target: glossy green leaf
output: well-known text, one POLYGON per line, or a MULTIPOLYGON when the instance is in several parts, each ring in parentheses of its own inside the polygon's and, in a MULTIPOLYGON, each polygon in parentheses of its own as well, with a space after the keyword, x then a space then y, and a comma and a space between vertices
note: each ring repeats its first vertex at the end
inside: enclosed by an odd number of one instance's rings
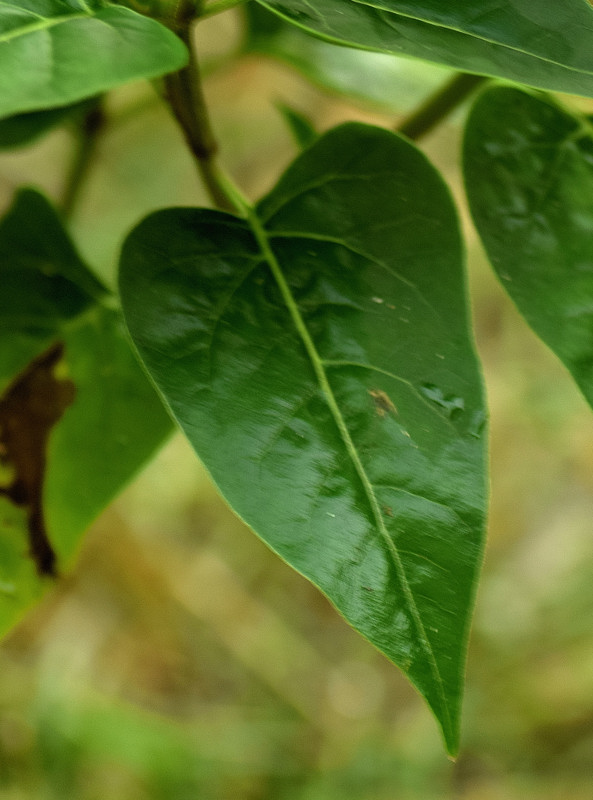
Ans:
POLYGON ((296 25, 331 41, 357 47, 411 56, 473 73, 501 77, 542 88, 593 96, 593 10, 585 0, 499 0, 486 6, 477 0, 449 3, 438 0, 377 0, 366 3, 356 0, 321 0, 313 5, 307 0, 257 0, 264 6, 296 25))
MULTIPOLYGON (((63 571, 71 561, 84 530, 160 444, 171 429, 170 419, 133 355, 119 314, 109 307, 107 293, 77 255, 52 208, 43 197, 30 190, 21 192, 5 218, 0 223, 0 407, 23 369, 57 340, 64 344, 64 359, 57 369, 60 379, 74 382, 75 397, 50 433, 42 497, 42 508, 48 537, 57 555, 58 571, 63 571)), ((47 586, 48 581, 39 576, 29 552, 28 505, 19 506, 0 493, 0 633, 4 633, 47 586)), ((15 477, 14 462, 3 452, 0 487, 9 488, 15 477)))
POLYGON ((10 3, 0 3, 0 117, 66 105, 136 79, 156 77, 180 68, 185 62, 187 55, 184 45, 172 32, 156 21, 121 6, 104 5, 96 1, 89 4, 82 0, 15 0, 10 3))
POLYGON ((211 210, 175 209, 154 213, 131 234, 123 247, 120 281, 124 314, 138 350, 170 408, 231 506, 279 555, 319 587, 353 626, 403 669, 433 708, 451 752, 457 750, 464 661, 470 614, 481 554, 484 507, 484 408, 480 379, 468 328, 461 242, 453 204, 442 180, 420 152, 402 138, 377 128, 351 123, 327 133, 299 157, 247 220, 211 210))
POLYGON ((507 87, 496 87, 480 95, 468 120, 464 151, 464 167, 467 192, 473 217, 491 262, 503 285, 531 326, 568 367, 589 402, 593 406, 593 250, 591 239, 593 228, 593 127, 588 119, 559 107, 553 99, 507 87))
POLYGON ((421 97, 429 95, 450 77, 452 71, 437 66, 387 54, 339 46, 310 35, 256 3, 248 3, 245 7, 246 30, 243 45, 245 51, 278 59, 302 73, 307 79, 326 90, 375 106, 380 106, 393 111, 405 111, 416 107, 421 97))

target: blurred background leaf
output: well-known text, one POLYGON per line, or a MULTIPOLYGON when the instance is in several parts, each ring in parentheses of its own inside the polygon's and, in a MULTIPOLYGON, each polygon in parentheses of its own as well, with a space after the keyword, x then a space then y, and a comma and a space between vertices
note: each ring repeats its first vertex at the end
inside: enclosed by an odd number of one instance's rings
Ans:
POLYGON ((71 105, 63 106, 40 111, 32 111, 14 115, 0 120, 0 150, 6 150, 28 145, 40 138, 49 131, 60 124, 70 119, 75 121, 94 108, 97 102, 96 98, 91 98, 71 105))
POLYGON ((6 632, 47 586, 47 575, 62 574, 65 563, 69 565, 87 527, 172 433, 172 423, 134 355, 121 318, 102 284, 82 261, 63 228, 58 214, 42 195, 30 189, 19 190, 10 209, 0 221, 0 270, 3 287, 0 303, 0 384, 2 406, 3 492, 0 503, 0 636, 6 632), (14 501, 9 494, 13 486, 19 486, 23 499, 14 501))

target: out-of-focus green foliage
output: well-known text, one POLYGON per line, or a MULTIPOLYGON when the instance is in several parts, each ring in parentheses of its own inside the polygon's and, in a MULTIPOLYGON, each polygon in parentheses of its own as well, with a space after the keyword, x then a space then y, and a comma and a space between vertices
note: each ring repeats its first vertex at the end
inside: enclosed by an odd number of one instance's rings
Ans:
MULTIPOLYGON (((225 510, 183 443, 173 443, 94 529, 75 575, 0 647, 0 798, 8 800, 210 798, 225 800, 537 800, 590 800, 593 793, 593 668, 591 646, 593 610, 591 522, 593 515, 593 426, 588 409, 559 365, 532 335, 487 272, 470 230, 471 276, 480 355, 483 359, 492 417, 492 496, 489 544, 471 644, 461 754, 456 764, 443 764, 442 747, 429 714, 390 664, 352 632, 310 585, 279 562, 225 510)), ((108 100, 108 120, 88 182, 70 224, 85 250, 111 279, 117 243, 136 220, 160 205, 199 204, 201 191, 173 125, 145 87, 120 92, 108 100)), ((271 66, 244 60, 206 85, 229 164, 255 196, 270 187, 295 150, 288 130, 272 105, 280 96, 306 112, 319 130, 358 113, 271 66), (263 90, 257 102, 244 88, 256 84, 263 90)), ((57 129, 41 144, 0 161, 0 185, 5 206, 14 185, 32 180, 57 201, 62 195, 55 164, 68 164, 72 142, 66 131, 57 129)), ((459 144, 457 130, 445 125, 426 148, 451 182, 459 144)), ((364 113, 366 120, 392 125, 393 119, 364 113)))
POLYGON ((38 521, 26 509, 0 495, 0 635, 4 634, 48 587, 47 576, 61 574, 71 562, 85 529, 171 434, 172 424, 131 350, 120 314, 109 306, 109 294, 77 254, 53 208, 43 196, 31 190, 21 190, 0 223, 0 257, 3 291, 0 300, 0 387, 9 406, 2 420, 6 460, 12 459, 15 473, 3 462, 6 478, 2 485, 20 482, 34 503, 37 491, 45 504, 38 521), (38 434, 39 414, 35 390, 44 408, 61 421, 57 431, 50 431, 47 462, 41 473, 41 486, 37 486, 37 471, 29 467, 39 445, 38 434), (16 457, 11 453, 10 430, 20 431, 24 456, 16 457), (53 379, 48 377, 47 357, 57 372, 53 379))

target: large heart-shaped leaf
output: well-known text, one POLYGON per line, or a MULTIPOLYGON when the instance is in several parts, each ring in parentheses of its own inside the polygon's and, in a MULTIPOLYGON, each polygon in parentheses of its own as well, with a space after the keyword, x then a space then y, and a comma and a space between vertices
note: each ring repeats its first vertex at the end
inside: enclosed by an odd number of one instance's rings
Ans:
POLYGON ((592 46, 593 12, 585 0, 497 0, 486 5, 476 0, 452 3, 439 0, 376 0, 366 3, 356 0, 321 0, 313 5, 306 0, 257 0, 263 5, 292 23, 331 41, 374 50, 412 56, 472 73, 501 77, 538 87, 593 96, 593 50, 592 46))
POLYGON ((561 108, 552 98, 528 93, 509 87, 495 87, 480 96, 468 119, 464 151, 464 167, 467 192, 473 217, 491 262, 503 285, 531 326, 568 367, 588 401, 593 406, 593 247, 591 237, 593 229, 593 127, 588 119, 561 108))
POLYGON ((352 123, 329 132, 303 153, 246 220, 211 210, 173 209, 154 213, 129 236, 122 253, 120 282, 124 313, 137 348, 169 406, 232 508, 283 558, 322 589, 348 621, 405 671, 435 711, 451 753, 457 749, 465 647, 481 551, 484 510, 484 409, 480 379, 468 329, 461 242, 452 201, 440 177, 420 152, 404 139, 380 129, 352 123))
POLYGON ((0 443, 3 457, 0 478, 0 634, 4 633, 48 586, 43 574, 61 571, 69 563, 86 527, 140 467, 171 430, 171 422, 131 351, 119 313, 107 306, 108 294, 80 259, 61 226, 55 213, 43 197, 30 190, 21 193, 0 225, 0 443))
POLYGON ((153 78, 181 68, 187 59, 186 49, 178 37, 158 22, 124 7, 105 5, 94 0, 88 3, 83 0, 13 0, 9 3, 0 3, 0 118, 22 112, 67 105, 139 78, 153 78))

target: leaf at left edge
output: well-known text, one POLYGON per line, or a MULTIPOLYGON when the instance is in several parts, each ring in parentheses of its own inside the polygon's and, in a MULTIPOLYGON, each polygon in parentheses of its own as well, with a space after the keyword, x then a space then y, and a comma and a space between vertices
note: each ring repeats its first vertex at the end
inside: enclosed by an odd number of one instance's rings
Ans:
POLYGON ((197 209, 173 209, 150 215, 128 238, 121 253, 120 288, 126 322, 140 354, 166 402, 232 508, 279 555, 321 589, 346 619, 406 673, 434 711, 450 752, 457 751, 464 664, 470 617, 481 558, 485 508, 484 406, 480 376, 468 329, 461 243, 453 203, 437 172, 409 142, 378 128, 352 124, 330 131, 299 157, 259 207, 251 223, 224 213, 197 209), (303 328, 311 338, 316 355, 306 348, 303 328))
POLYGON ((47 0, 37 8, 26 0, 15 0, 9 5, 0 5, 0 117, 64 106, 135 80, 155 78, 181 68, 187 62, 187 50, 179 38, 170 30, 155 20, 119 5, 104 5, 99 2, 47 0))
POLYGON ((97 105, 97 98, 91 98, 66 106, 62 106, 40 111, 31 111, 0 119, 0 151, 24 147, 31 144, 53 129, 70 120, 81 119, 84 114, 92 110, 97 105))
MULTIPOLYGON (((56 340, 64 343, 64 360, 56 370, 58 377, 74 382, 76 396, 50 434, 43 498, 43 508, 49 539, 55 551, 60 574, 70 567, 85 529, 133 476, 172 431, 172 423, 133 354, 119 313, 109 307, 108 294, 80 259, 50 204, 33 190, 23 190, 0 223, 0 271, 3 289, 0 299, 0 396, 4 396, 19 372, 56 340)), ((26 511, 0 496, 0 636, 6 633, 47 589, 50 582, 39 577, 29 553, 26 511)), ((7 485, 11 476, 8 464, 3 470, 0 484, 7 485)))

